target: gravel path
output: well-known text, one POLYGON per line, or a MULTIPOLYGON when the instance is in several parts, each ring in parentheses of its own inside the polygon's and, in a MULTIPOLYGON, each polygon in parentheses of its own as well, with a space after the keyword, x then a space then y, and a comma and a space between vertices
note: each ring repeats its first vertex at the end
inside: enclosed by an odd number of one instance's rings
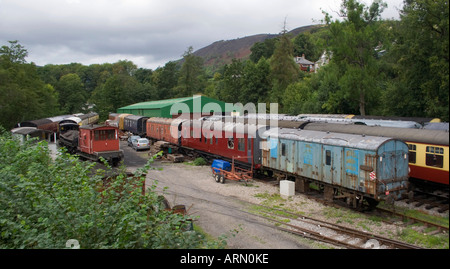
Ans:
POLYGON ((225 236, 229 248, 236 249, 293 249, 297 248, 301 249, 310 248, 301 238, 280 231, 274 228, 272 224, 258 216, 248 212, 252 208, 244 201, 257 202, 256 194, 267 191, 273 191, 268 185, 254 182, 251 186, 246 186, 241 182, 229 181, 224 184, 216 183, 211 175, 211 171, 208 166, 198 167, 191 166, 184 164, 155 164, 164 170, 151 170, 147 176, 147 184, 152 184, 153 180, 158 180, 157 191, 163 192, 171 206, 181 204, 185 205, 190 215, 197 216, 196 225, 200 226, 204 231, 214 237, 225 236))

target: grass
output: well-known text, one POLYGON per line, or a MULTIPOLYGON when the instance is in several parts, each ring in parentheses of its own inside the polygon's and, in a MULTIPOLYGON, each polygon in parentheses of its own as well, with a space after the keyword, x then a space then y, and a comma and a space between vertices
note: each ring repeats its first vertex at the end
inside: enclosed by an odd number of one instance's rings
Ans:
POLYGON ((412 228, 405 228, 399 232, 398 236, 403 240, 408 243, 413 244, 418 244, 426 248, 435 249, 449 249, 449 239, 448 235, 444 234, 430 235, 423 234, 422 232, 417 231, 412 228))
MULTIPOLYGON (((437 249, 449 249, 449 238, 448 234, 439 233, 432 235, 427 234, 437 229, 434 227, 423 227, 423 224, 417 223, 416 224, 412 224, 402 229, 397 231, 396 236, 400 237, 400 239, 408 243, 413 244, 417 244, 422 246, 426 248, 437 249)), ((390 209, 390 210, 395 209, 396 212, 424 221, 436 224, 447 227, 449 227, 449 220, 448 216, 444 217, 431 215, 420 211, 397 206, 393 209, 392 206, 388 206, 383 203, 379 203, 378 207, 390 209)))
MULTIPOLYGON (((396 212, 401 213, 407 216, 415 218, 443 226, 449 227, 449 220, 448 216, 446 217, 436 216, 428 214, 427 213, 412 209, 405 208, 396 206, 395 208, 394 208, 396 212)), ((387 206, 382 202, 377 206, 382 208, 391 209, 392 211, 392 206, 387 206)))
POLYGON ((276 207, 280 208, 280 207, 284 206, 287 200, 282 197, 281 196, 279 193, 270 194, 267 192, 263 193, 259 193, 254 195, 254 197, 259 198, 263 200, 262 204, 268 206, 276 207))

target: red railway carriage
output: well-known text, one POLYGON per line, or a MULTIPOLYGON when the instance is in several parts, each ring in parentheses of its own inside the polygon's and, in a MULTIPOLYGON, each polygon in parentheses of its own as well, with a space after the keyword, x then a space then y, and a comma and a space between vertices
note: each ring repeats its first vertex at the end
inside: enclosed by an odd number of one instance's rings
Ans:
POLYGON ((199 120, 191 120, 193 121, 183 123, 181 144, 184 147, 192 148, 200 151, 230 159, 240 157, 249 156, 248 158, 240 159, 239 161, 247 163, 252 163, 253 159, 254 143, 254 136, 253 134, 256 129, 251 127, 254 125, 249 125, 228 123, 224 123, 220 121, 211 122, 199 120))
POLYGON ((82 126, 79 128, 78 145, 78 150, 80 155, 88 159, 97 161, 101 157, 102 157, 116 165, 123 157, 123 152, 120 148, 118 134, 118 128, 110 126, 90 125, 88 126, 82 126))
POLYGON ((146 125, 146 133, 149 138, 156 140, 165 141, 171 143, 175 145, 180 145, 181 125, 185 120, 180 119, 176 119, 164 118, 153 117, 148 119, 146 125))

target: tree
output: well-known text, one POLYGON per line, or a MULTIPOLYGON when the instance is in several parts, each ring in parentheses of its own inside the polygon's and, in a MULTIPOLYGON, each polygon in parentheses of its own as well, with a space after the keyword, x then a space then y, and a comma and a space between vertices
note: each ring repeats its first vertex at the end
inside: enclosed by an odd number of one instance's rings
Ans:
POLYGON ((374 96, 377 96, 375 87, 378 73, 378 68, 375 48, 383 43, 381 31, 381 23, 379 23, 380 16, 386 6, 384 2, 376 0, 368 7, 354 0, 343 0, 339 16, 343 18, 343 21, 336 20, 330 23, 331 17, 327 13, 325 19, 329 24, 329 30, 331 38, 329 39, 331 50, 333 54, 332 61, 339 66, 342 75, 339 82, 342 89, 345 91, 347 98, 358 100, 360 114, 365 116, 368 104, 367 100, 374 96))
POLYGON ((404 4, 401 14, 401 22, 394 29, 394 41, 389 55, 395 74, 384 97, 386 113, 402 116, 419 116, 438 117, 448 122, 449 108, 449 30, 449 10, 448 1, 442 0, 431 1, 419 0, 407 0, 404 4))
POLYGON ((269 61, 267 61, 265 57, 261 57, 256 64, 251 61, 247 61, 244 68, 243 75, 243 87, 241 91, 239 100, 243 104, 249 103, 253 103, 257 106, 257 103, 266 103, 268 98, 268 94, 271 88, 270 71, 270 66, 269 61))
POLYGON ((220 93, 221 100, 225 102, 233 103, 242 102, 239 98, 242 91, 243 85, 244 69, 244 65, 241 61, 236 59, 232 59, 232 63, 228 65, 225 65, 222 79, 223 83, 223 87, 220 93))
POLYGON ((174 90, 178 83, 179 73, 179 67, 177 67, 177 63, 173 61, 169 61, 164 67, 156 69, 153 74, 153 78, 152 79, 155 86, 157 92, 155 100, 167 99, 174 98, 175 94, 174 90))
POLYGON ((28 51, 23 46, 18 43, 18 39, 14 41, 7 41, 10 43, 10 47, 4 46, 3 45, 0 49, 0 54, 11 62, 13 63, 17 63, 22 64, 26 63, 25 59, 28 55, 28 51))
POLYGON ((184 61, 179 74, 178 86, 176 89, 178 97, 183 97, 190 96, 194 94, 203 92, 205 85, 205 71, 203 68, 203 62, 202 58, 194 55, 193 52, 193 48, 189 47, 187 51, 183 55, 183 61, 184 61))
POLYGON ((70 114, 84 112, 84 106, 87 102, 88 96, 81 81, 80 77, 76 74, 71 73, 61 77, 57 84, 56 90, 58 91, 59 95, 59 102, 61 106, 61 110, 63 113, 70 114))
POLYGON ((295 63, 293 53, 293 46, 289 36, 285 30, 284 30, 278 42, 274 53, 270 60, 271 74, 272 81, 273 87, 269 95, 270 101, 274 103, 279 103, 282 108, 281 102, 283 98, 285 89, 289 86, 288 85, 297 81, 299 77, 299 66, 295 63))
POLYGON ((312 61, 314 61, 318 59, 320 55, 318 55, 322 52, 316 50, 316 46, 312 43, 311 38, 309 33, 301 33, 295 37, 293 41, 294 51, 294 55, 299 57, 303 55, 308 59, 312 61))
POLYGON ((146 100, 147 96, 143 92, 143 87, 135 78, 130 76, 127 74, 116 74, 107 79, 105 83, 96 88, 91 98, 91 102, 95 104, 97 113, 99 113, 100 118, 105 119, 109 113, 117 111, 118 108, 146 100))
POLYGON ((57 101, 57 95, 53 88, 41 81, 37 74, 36 67, 33 63, 26 63, 25 58, 27 51, 19 44, 15 41, 9 41, 12 45, 9 47, 3 46, 0 52, 0 100, 3 100, 0 104, 0 125, 9 129, 14 127, 14 125, 22 121, 42 118, 50 116, 58 112, 57 101))
POLYGON ((267 59, 269 59, 273 54, 275 49, 276 43, 277 43, 279 39, 277 38, 269 38, 262 42, 257 42, 252 46, 250 50, 251 50, 250 60, 256 63, 263 57, 267 59))

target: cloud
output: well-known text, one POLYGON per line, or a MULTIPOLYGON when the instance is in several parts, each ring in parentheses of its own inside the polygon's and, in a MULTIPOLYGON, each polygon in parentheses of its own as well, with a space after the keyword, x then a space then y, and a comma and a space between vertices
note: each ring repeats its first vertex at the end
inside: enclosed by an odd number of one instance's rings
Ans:
MULTIPOLYGON (((153 69, 171 60, 178 60, 190 45, 196 50, 219 40, 225 40, 263 33, 277 33, 282 30, 285 17, 287 21, 287 28, 291 29, 312 24, 323 17, 320 9, 337 10, 340 4, 339 0, 321 0, 315 1, 303 0, 168 0, 58 0, 0 0, 0 41, 2 46, 9 40, 19 40, 27 49, 29 53, 28 61, 32 61, 39 65, 51 63, 59 64, 74 62, 89 64, 96 60, 100 63, 126 59, 131 60, 139 66, 153 69)), ((398 2, 403 0, 388 0, 398 2)))

